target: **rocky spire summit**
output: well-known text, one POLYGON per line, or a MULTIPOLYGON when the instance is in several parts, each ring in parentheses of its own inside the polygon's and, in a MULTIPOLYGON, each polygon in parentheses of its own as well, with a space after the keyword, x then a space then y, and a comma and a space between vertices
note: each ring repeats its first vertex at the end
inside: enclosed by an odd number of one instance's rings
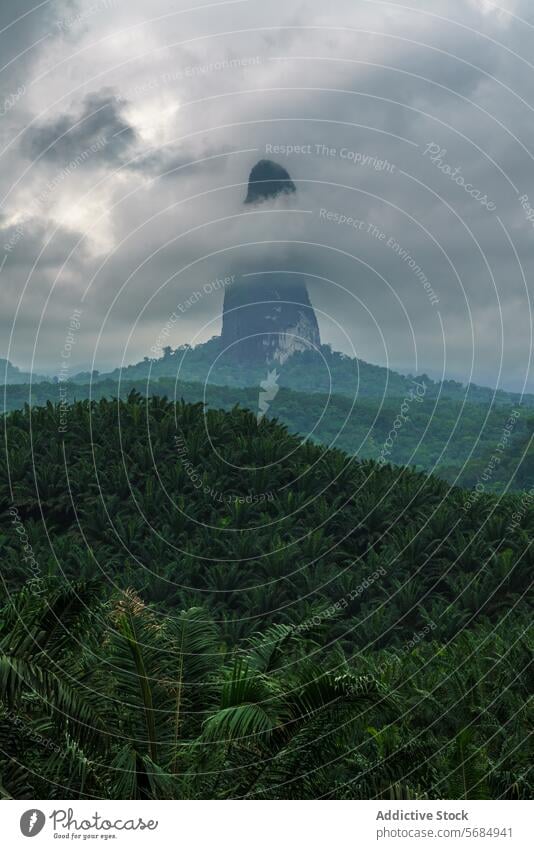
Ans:
MULTIPOLYGON (((238 279, 225 291, 221 340, 224 352, 232 359, 245 363, 284 363, 295 351, 316 350, 320 347, 319 329, 315 313, 310 301, 303 275, 277 271, 281 264, 273 257, 273 270, 266 269, 264 263, 256 274, 253 267, 246 278, 238 279)), ((264 202, 284 194, 296 193, 295 185, 286 169, 271 160, 260 160, 251 170, 245 204, 264 202)))
POLYGON ((252 169, 249 177, 248 192, 244 203, 255 203, 274 198, 282 194, 288 194, 297 192, 295 186, 287 170, 277 163, 266 159, 262 159, 252 169))

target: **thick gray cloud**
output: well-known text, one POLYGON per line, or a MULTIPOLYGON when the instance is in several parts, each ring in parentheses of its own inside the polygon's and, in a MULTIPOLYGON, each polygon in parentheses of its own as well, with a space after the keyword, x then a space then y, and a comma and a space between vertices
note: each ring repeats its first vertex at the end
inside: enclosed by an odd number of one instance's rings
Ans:
POLYGON ((112 91, 103 90, 85 97, 79 114, 69 115, 63 114, 47 122, 30 127, 24 135, 21 146, 23 154, 33 160, 42 159, 59 166, 65 166, 78 157, 95 148, 95 155, 87 158, 90 164, 102 166, 102 161, 111 166, 121 161, 126 151, 136 137, 135 130, 121 117, 121 105, 112 91))
POLYGON ((53 3, 36 0, 2 0, 0 7, 0 53, 1 59, 0 92, 4 97, 14 90, 17 86, 25 84, 28 70, 47 40, 51 37, 55 15, 53 3))
MULTIPOLYGON (((405 369, 518 388, 534 388, 529 371, 531 276, 534 229, 528 218, 528 202, 534 206, 534 166, 531 46, 530 3, 506 2, 501 10, 483 0, 413 0, 408 4, 367 0, 226 3, 192 10, 190 2, 89 0, 70 4, 50 3, 36 30, 50 34, 30 52, 21 53, 20 73, 26 92, 6 113, 0 184, 3 196, 0 246, 10 243, 20 226, 23 234, 7 253, 4 265, 4 339, 9 332, 14 311, 14 290, 26 288, 17 319, 11 358, 26 367, 35 341, 35 316, 43 313, 37 341, 39 363, 54 369, 69 312, 77 302, 84 307, 78 349, 79 361, 102 368, 146 355, 169 315, 208 282, 232 273, 254 273, 278 260, 280 267, 306 274, 325 341, 367 359, 405 369), (255 211, 242 206, 249 169, 264 155, 282 162, 297 185, 297 195, 255 211), (108 143, 72 168, 68 165, 103 136, 108 143), (340 215, 357 220, 361 225, 340 223, 340 215)), ((219 288, 186 308, 170 343, 205 339, 219 331, 222 292, 219 288)), ((35 28, 27 34, 28 45, 36 40, 35 28)))

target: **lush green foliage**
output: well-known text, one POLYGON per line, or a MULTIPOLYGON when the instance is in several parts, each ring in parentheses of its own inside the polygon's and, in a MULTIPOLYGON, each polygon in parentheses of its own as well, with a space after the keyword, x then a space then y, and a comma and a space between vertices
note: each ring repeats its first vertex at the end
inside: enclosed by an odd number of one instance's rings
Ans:
MULTIPOLYGON (((534 463, 532 439, 533 412, 529 407, 465 402, 448 398, 429 399, 426 393, 417 401, 417 388, 413 383, 405 396, 381 399, 363 396, 354 401, 342 395, 325 396, 315 392, 296 392, 282 387, 271 402, 267 415, 278 419, 293 433, 330 447, 334 446, 363 459, 378 459, 382 456, 390 462, 432 472, 452 483, 473 488, 482 481, 486 491, 520 490, 534 486, 534 463), (506 429, 515 409, 518 413, 507 433, 506 429), (491 465, 491 458, 498 453, 498 466, 491 465), (403 409, 406 421, 399 419, 403 409), (395 437, 388 443, 391 433, 395 437)), ((236 405, 254 411, 258 410, 259 386, 244 388, 185 382, 168 377, 159 377, 148 382, 124 380, 119 384, 112 380, 101 380, 91 384, 62 384, 66 397, 75 400, 127 397, 134 388, 144 395, 157 394, 192 402, 202 401, 211 408, 229 410, 236 405)), ((20 409, 27 403, 43 405, 49 400, 56 404, 60 398, 58 385, 39 383, 31 386, 19 385, 6 387, 6 409, 20 409)))
POLYGON ((528 496, 473 495, 413 471, 360 460, 292 437, 282 426, 238 408, 229 413, 134 394, 126 401, 78 402, 65 412, 54 406, 12 412, 5 417, 5 443, 0 490, 3 530, 0 541, 5 598, 0 620, 1 787, 4 797, 218 798, 239 797, 429 798, 528 797, 530 660, 528 591, 533 557, 534 510, 528 496))
MULTIPOLYGON (((413 386, 413 380, 426 384, 426 398, 439 398, 474 403, 511 405, 521 403, 534 407, 534 396, 482 387, 472 383, 466 386, 456 380, 433 381, 428 375, 406 376, 392 370, 332 350, 330 345, 322 345, 319 351, 296 352, 281 366, 277 366, 279 373, 279 385, 297 391, 343 395, 351 397, 382 399, 386 397, 402 398, 413 386)), ((176 349, 165 347, 160 358, 146 358, 141 362, 102 375, 86 372, 74 376, 75 383, 104 380, 152 380, 162 377, 179 377, 179 381, 207 383, 233 387, 257 386, 265 377, 265 365, 245 363, 220 356, 220 337, 214 337, 207 342, 196 346, 184 345, 176 349)))
POLYGON ((32 381, 44 381, 47 379, 43 376, 35 373, 25 372, 21 371, 18 367, 13 365, 10 361, 0 357, 0 384, 8 384, 12 385, 19 384, 27 384, 32 381))

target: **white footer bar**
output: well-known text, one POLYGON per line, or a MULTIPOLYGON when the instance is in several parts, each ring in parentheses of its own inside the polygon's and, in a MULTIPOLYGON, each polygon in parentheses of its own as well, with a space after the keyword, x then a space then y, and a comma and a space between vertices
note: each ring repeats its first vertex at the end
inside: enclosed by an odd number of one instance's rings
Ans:
POLYGON ((0 807, 1 841, 6 848, 21 845, 39 847, 68 845, 103 846, 183 847, 189 849, 323 849, 366 849, 373 846, 418 849, 456 847, 517 847, 521 849, 534 846, 532 802, 496 801, 379 802, 371 801, 85 801, 5 801, 0 807))

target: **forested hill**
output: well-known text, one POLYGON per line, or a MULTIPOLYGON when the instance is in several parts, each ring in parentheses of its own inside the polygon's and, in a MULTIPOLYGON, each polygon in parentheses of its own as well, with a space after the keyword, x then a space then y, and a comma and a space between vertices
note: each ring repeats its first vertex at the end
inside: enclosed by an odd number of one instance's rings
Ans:
POLYGON ((28 384, 31 382, 39 382, 48 380, 45 376, 34 373, 21 371, 17 366, 15 366, 8 360, 0 358, 0 385, 28 384))
POLYGON ((51 405, 6 415, 0 493, 3 530, 0 538, 3 587, 9 592, 0 618, 1 794, 45 798, 50 794, 120 798, 318 798, 431 798, 528 797, 527 709, 529 688, 528 598, 533 562, 534 507, 527 494, 501 498, 451 489, 440 480, 301 442, 279 424, 238 408, 228 413, 134 394, 126 401, 79 402, 65 410, 51 405))
MULTIPOLYGON (((320 345, 317 351, 296 351, 282 366, 274 362, 270 368, 278 370, 278 386, 309 393, 321 393, 374 398, 402 397, 414 387, 414 381, 425 386, 425 397, 430 399, 440 398, 472 403, 534 405, 534 395, 494 389, 471 383, 467 386, 456 380, 433 381, 426 373, 406 376, 388 368, 332 350, 330 344, 320 345)), ((85 372, 73 376, 73 382, 95 382, 103 380, 125 381, 142 379, 148 381, 169 377, 182 382, 199 382, 231 387, 257 387, 266 375, 266 368, 246 362, 236 363, 235 359, 222 356, 220 337, 215 338, 196 346, 185 345, 174 349, 169 345, 156 352, 153 358, 145 357, 143 361, 104 374, 85 372)))
MULTIPOLYGON (((443 398, 429 398, 413 384, 404 397, 373 398, 365 395, 354 400, 342 395, 323 395, 317 392, 298 392, 282 387, 271 393, 265 415, 277 419, 302 438, 341 449, 360 458, 411 466, 434 473, 446 480, 467 487, 481 487, 488 492, 519 491, 534 486, 534 411, 527 406, 467 402, 443 398)), ((63 383, 56 385, 48 383, 8 386, 5 391, 6 409, 22 409, 26 403, 39 405, 77 400, 121 397, 125 399, 132 390, 196 402, 201 401, 211 408, 229 410, 238 405, 257 414, 262 396, 261 385, 244 388, 192 383, 162 377, 153 379, 147 384, 143 379, 115 381, 103 380, 88 384, 63 383)))

